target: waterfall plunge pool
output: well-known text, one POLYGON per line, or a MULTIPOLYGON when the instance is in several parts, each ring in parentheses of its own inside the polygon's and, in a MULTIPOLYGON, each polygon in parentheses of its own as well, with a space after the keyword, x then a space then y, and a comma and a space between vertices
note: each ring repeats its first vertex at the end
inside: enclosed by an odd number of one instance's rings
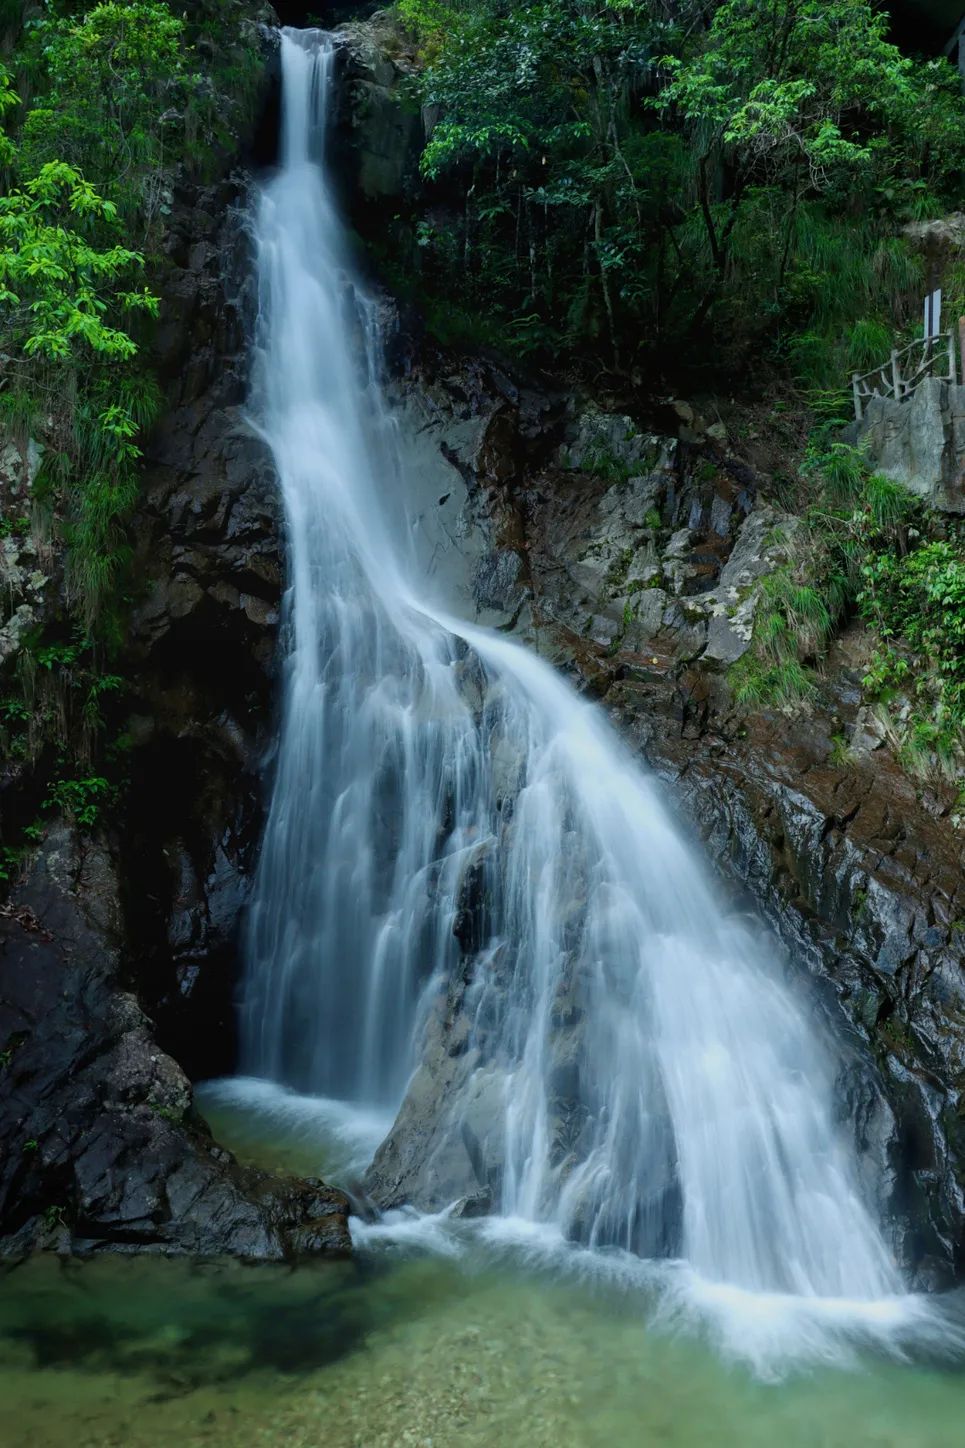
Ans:
MULTIPOLYGON (((702 1333, 661 1313, 658 1268, 620 1254, 579 1252, 531 1224, 494 1220, 458 1224, 442 1217, 355 1224, 356 1260, 288 1268, 108 1255, 83 1263, 41 1255, 5 1272, 0 1297, 0 1443, 5 1448, 248 1448, 402 1448, 633 1448, 648 1443, 690 1448, 946 1448, 959 1441, 965 1414, 965 1374, 941 1362, 943 1340, 934 1338, 935 1360, 900 1361, 842 1340, 838 1361, 769 1378, 723 1352, 720 1334, 702 1333)), ((381 1115, 292 1093, 264 1082, 238 1079, 201 1086, 197 1101, 224 1144, 253 1163, 348 1178, 360 1170, 386 1125, 381 1115)), ((731 1345, 751 1356, 750 1327, 773 1349, 783 1329, 778 1298, 742 1316, 743 1341, 731 1345)), ((802 1323, 799 1302, 791 1319, 800 1363, 802 1323)), ((816 1336, 824 1346, 830 1341, 825 1320, 816 1336)), ((957 1336, 947 1299, 949 1340, 957 1336)))
POLYGON ((651 1443, 690 1448, 946 1448, 959 1441, 965 1414, 965 1376, 935 1368, 868 1360, 849 1373, 825 1367, 769 1384, 726 1362, 697 1339, 647 1327, 638 1297, 613 1285, 562 1278, 506 1261, 483 1262, 372 1247, 352 1263, 320 1264, 294 1270, 110 1256, 80 1266, 40 1257, 6 1273, 0 1305, 0 1440, 6 1448, 153 1448, 161 1444, 349 1448, 468 1445, 492 1448, 622 1448, 651 1443))

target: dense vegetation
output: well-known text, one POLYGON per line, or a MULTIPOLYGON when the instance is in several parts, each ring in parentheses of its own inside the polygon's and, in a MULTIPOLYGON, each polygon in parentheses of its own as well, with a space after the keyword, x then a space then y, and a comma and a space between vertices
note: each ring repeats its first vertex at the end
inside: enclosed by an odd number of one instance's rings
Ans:
MULTIPOLYGON (((215 155, 246 99, 246 77, 258 70, 255 51, 237 32, 234 0, 204 6, 209 29, 220 20, 234 29, 218 65, 201 68, 195 46, 198 25, 159 1, 96 4, 51 0, 21 26, 26 7, 5 0, 0 27, 16 41, 0 71, 0 110, 5 124, 0 153, 6 184, 0 200, 0 349, 5 361, 0 397, 0 430, 19 455, 21 473, 33 476, 0 532, 48 560, 53 571, 42 619, 25 630, 0 679, 0 733, 7 758, 39 764, 39 806, 69 811, 83 825, 92 823, 120 777, 123 740, 107 729, 104 706, 121 693, 124 682, 114 669, 129 592, 129 521, 138 493, 139 437, 158 413, 162 394, 150 364, 150 328, 159 306, 157 287, 163 276, 162 235, 174 176, 196 155, 215 155)), ((18 852, 8 835, 0 867, 9 872, 18 852)))
POLYGON ((417 237, 422 287, 440 314, 458 295, 465 329, 478 332, 482 317, 493 340, 518 352, 604 365, 648 379, 698 372, 711 382, 739 364, 777 366, 816 395, 886 356, 896 327, 919 321, 922 265, 899 235, 903 224, 956 206, 965 162, 965 109, 955 70, 944 59, 915 61, 887 41, 887 17, 863 0, 565 0, 535 5, 486 0, 399 0, 398 13, 418 35, 424 63, 415 88, 436 122, 421 160, 423 175, 447 206, 421 223, 417 237))
POLYGON ((838 442, 814 444, 804 466, 811 485, 791 528, 779 540, 785 561, 763 580, 751 650, 730 672, 737 701, 748 707, 795 705, 814 696, 820 684, 819 666, 841 622, 856 613, 870 626, 873 646, 863 685, 898 753, 912 773, 929 773, 934 767, 953 776, 960 771, 965 723, 965 553, 959 524, 929 513, 902 486, 870 471, 862 451, 838 442))

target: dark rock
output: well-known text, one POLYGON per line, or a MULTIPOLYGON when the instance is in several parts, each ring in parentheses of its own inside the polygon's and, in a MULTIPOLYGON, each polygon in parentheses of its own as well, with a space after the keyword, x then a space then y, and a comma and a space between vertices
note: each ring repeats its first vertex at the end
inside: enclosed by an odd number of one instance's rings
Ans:
POLYGON ((123 988, 120 947, 123 936, 115 867, 103 847, 79 841, 64 825, 52 828, 22 884, 0 918, 0 1040, 3 1052, 3 1091, 0 1097, 0 1250, 11 1256, 43 1244, 80 1252, 106 1248, 279 1259, 304 1251, 342 1253, 349 1249, 345 1196, 322 1185, 243 1168, 214 1143, 192 1106, 190 1084, 178 1064, 158 1047, 151 1025, 134 996, 123 988))
POLYGON ((351 21, 340 27, 340 57, 339 114, 336 119, 340 162, 346 170, 351 204, 364 207, 398 200, 418 176, 418 162, 425 136, 423 119, 404 99, 400 83, 416 69, 411 38, 404 34, 390 12, 379 11, 367 21, 351 21))
POLYGON ((476 1219, 489 1215, 493 1209, 492 1193, 488 1189, 477 1192, 473 1195, 461 1198, 452 1209, 450 1216, 457 1219, 476 1219))
POLYGON ((157 1028, 161 1042, 195 1079, 230 1072, 235 1067, 235 1004, 242 924, 265 805, 263 767, 272 737, 284 558, 281 507, 270 454, 245 421, 243 405, 248 389, 248 345, 253 308, 244 226, 245 177, 236 177, 208 189, 179 192, 170 220, 172 264, 164 280, 164 307, 171 331, 160 338, 160 360, 170 407, 148 442, 136 532, 138 589, 125 668, 134 685, 128 790, 121 851, 125 966, 157 1028))
MULTIPOLYGON (((224 1073, 235 1066, 234 1027, 240 932, 264 809, 263 767, 271 734, 284 559, 280 509, 270 458, 243 418, 253 297, 244 215, 249 177, 227 172, 253 138, 235 136, 235 154, 212 158, 220 179, 204 185, 178 171, 170 176, 163 267, 153 283, 162 293, 161 318, 151 340, 151 360, 166 393, 166 412, 146 443, 139 512, 135 521, 134 602, 130 639, 119 669, 130 683, 129 786, 111 850, 81 844, 62 829, 52 832, 1 917, 0 1057, 6 1090, 0 1112, 0 1231, 10 1252, 58 1234, 76 1245, 276 1257, 307 1251, 346 1251, 345 1198, 325 1187, 242 1169, 214 1143, 192 1108, 190 1079, 224 1073)), ((36 615, 59 590, 58 578, 37 577, 27 547, 4 554, 4 571, 36 615)), ((0 486, 20 487, 38 459, 28 454, 0 458, 0 486)), ((247 36, 263 8, 238 6, 239 35, 247 36)))

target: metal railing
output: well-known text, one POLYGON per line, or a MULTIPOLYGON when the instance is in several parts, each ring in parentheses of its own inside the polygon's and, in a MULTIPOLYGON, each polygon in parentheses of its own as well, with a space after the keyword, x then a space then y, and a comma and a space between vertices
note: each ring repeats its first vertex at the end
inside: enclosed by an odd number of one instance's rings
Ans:
POLYGON ((852 388, 856 421, 861 421, 866 403, 874 397, 891 397, 900 402, 909 396, 926 377, 934 377, 954 383, 956 379, 954 336, 950 330, 925 339, 919 338, 900 349, 893 349, 887 363, 862 375, 852 374, 852 388))

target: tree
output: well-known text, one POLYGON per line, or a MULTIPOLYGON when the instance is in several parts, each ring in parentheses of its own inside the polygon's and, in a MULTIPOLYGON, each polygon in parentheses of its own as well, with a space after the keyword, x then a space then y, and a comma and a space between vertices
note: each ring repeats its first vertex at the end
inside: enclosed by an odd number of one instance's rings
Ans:
POLYGON ((965 167, 965 109, 951 65, 905 58, 886 38, 886 19, 864 0, 733 0, 714 5, 663 0, 570 0, 535 6, 476 0, 446 7, 441 0, 405 0, 405 13, 421 28, 426 65, 419 96, 438 118, 422 158, 435 209, 420 233, 419 264, 424 286, 450 292, 458 271, 461 295, 499 324, 502 343, 558 356, 560 351, 681 367, 699 354, 718 358, 726 369, 764 352, 811 385, 831 386, 851 368, 871 365, 905 320, 917 317, 920 267, 898 236, 903 222, 957 204, 958 178, 965 167), (714 345, 695 348, 697 333, 714 345))
POLYGON ((116 223, 117 206, 101 197, 76 169, 63 162, 49 162, 24 186, 0 198, 0 335, 7 350, 28 359, 40 357, 59 362, 79 362, 79 351, 88 349, 102 359, 130 359, 138 351, 133 339, 110 320, 121 312, 142 311, 157 315, 157 299, 146 287, 139 290, 116 289, 122 276, 143 269, 144 256, 121 245, 97 246, 88 235, 116 223))
POLYGON ((30 27, 23 57, 40 94, 25 117, 19 151, 22 174, 30 176, 51 160, 61 160, 107 183, 121 208, 130 218, 146 211, 148 221, 153 216, 155 200, 150 189, 164 161, 166 135, 176 136, 191 84, 184 47, 184 23, 162 3, 138 0, 131 4, 100 3, 78 15, 51 15, 30 27))
POLYGON ((727 0, 716 9, 705 44, 686 59, 668 57, 662 62, 669 78, 657 101, 662 111, 675 110, 686 121, 697 148, 697 197, 715 274, 697 306, 693 324, 702 323, 726 280, 739 212, 754 187, 778 188, 787 201, 778 282, 782 284, 791 255, 794 226, 801 201, 842 185, 860 186, 887 145, 885 133, 891 120, 908 111, 913 96, 912 63, 885 40, 887 17, 854 0, 727 0))

